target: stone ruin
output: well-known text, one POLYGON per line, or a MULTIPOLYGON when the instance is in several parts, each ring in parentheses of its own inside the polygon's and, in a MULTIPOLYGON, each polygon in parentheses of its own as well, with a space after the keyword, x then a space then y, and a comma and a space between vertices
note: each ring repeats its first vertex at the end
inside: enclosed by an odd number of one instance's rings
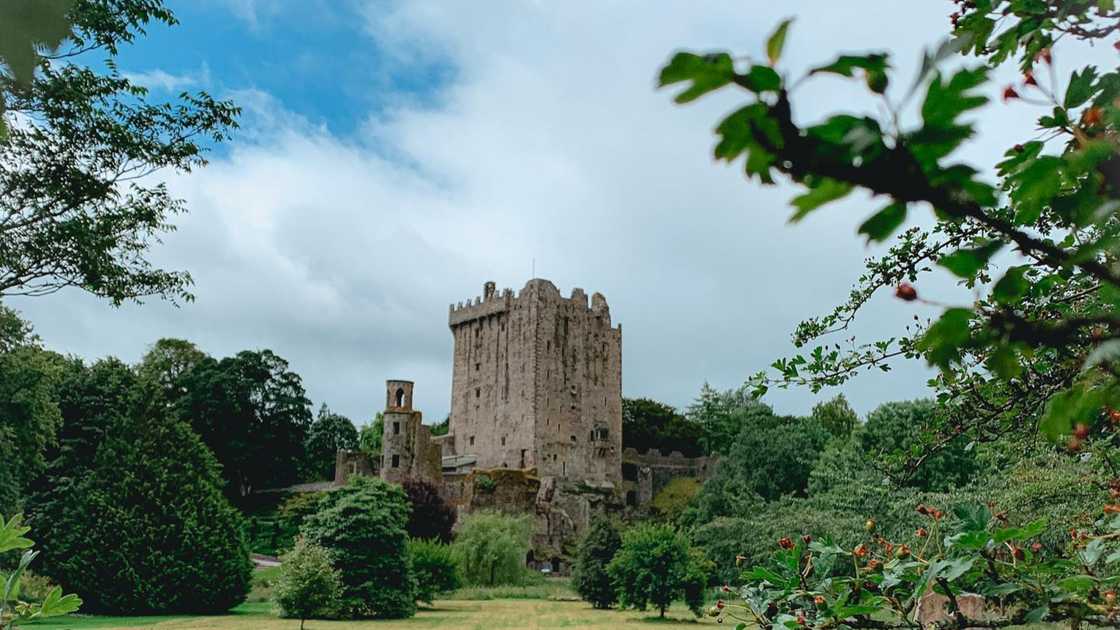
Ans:
POLYGON ((342 484, 352 475, 376 475, 397 483, 409 478, 431 481, 460 515, 488 508, 534 515, 535 530, 529 564, 550 566, 553 571, 566 573, 573 546, 596 512, 622 512, 645 505, 674 477, 707 478, 715 464, 709 457, 687 458, 678 452, 622 450, 621 326, 612 326, 607 300, 598 292, 589 297, 578 287, 566 299, 550 281, 534 278, 516 295, 509 289, 498 292, 493 282, 485 283, 482 296, 449 307, 449 324, 454 340, 452 387, 448 435, 433 437, 412 404, 413 382, 401 380, 387 380, 381 461, 371 462, 358 452, 340 451, 337 457, 335 483, 342 484))

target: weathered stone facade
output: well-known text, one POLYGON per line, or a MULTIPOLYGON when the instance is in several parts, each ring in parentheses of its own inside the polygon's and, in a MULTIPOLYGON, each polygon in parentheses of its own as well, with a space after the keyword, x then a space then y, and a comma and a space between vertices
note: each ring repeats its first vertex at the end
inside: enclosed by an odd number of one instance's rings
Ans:
POLYGON ((621 326, 613 328, 606 299, 596 292, 589 303, 583 289, 574 289, 570 298, 564 298, 551 282, 534 278, 516 296, 509 288, 498 293, 493 282, 485 283, 483 296, 469 303, 451 306, 449 318, 454 344, 450 429, 454 453, 476 455, 479 468, 536 468, 540 476, 621 484, 621 326))
POLYGON ((533 514, 536 522, 532 556, 556 570, 566 569, 572 546, 595 512, 614 511, 648 503, 656 492, 675 476, 707 477, 713 463, 708 458, 684 458, 681 454, 639 453, 622 447, 621 326, 613 327, 606 299, 598 292, 589 297, 578 287, 566 299, 550 281, 534 278, 517 295, 507 288, 499 293, 492 282, 485 283, 482 297, 450 307, 449 324, 454 340, 452 387, 448 435, 433 437, 412 405, 413 382, 394 380, 387 381, 381 462, 363 462, 360 454, 343 451, 337 457, 336 484, 355 474, 377 474, 392 482, 420 478, 437 484, 443 497, 462 514, 484 509, 533 514))

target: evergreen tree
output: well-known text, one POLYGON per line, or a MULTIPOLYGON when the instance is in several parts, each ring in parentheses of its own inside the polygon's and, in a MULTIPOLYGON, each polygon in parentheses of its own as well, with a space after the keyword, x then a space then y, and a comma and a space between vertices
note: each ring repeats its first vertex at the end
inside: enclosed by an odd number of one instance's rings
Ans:
POLYGON ((309 543, 324 547, 331 553, 336 568, 340 571, 343 587, 338 613, 344 618, 405 618, 415 615, 416 589, 407 543, 406 526, 410 509, 406 495, 400 487, 376 478, 354 476, 346 487, 326 494, 321 501, 319 511, 304 521, 303 533, 309 543))
POLYGON ((608 609, 617 601, 617 594, 607 571, 607 567, 621 546, 621 537, 615 525, 605 516, 599 516, 593 521, 587 534, 580 543, 572 576, 572 583, 581 598, 591 603, 595 608, 608 609))
MULTIPOLYGON (((222 494, 222 481, 215 458, 187 424, 168 417, 152 392, 133 392, 137 403, 125 409, 104 409, 92 419, 96 432, 83 434, 68 427, 63 433, 73 436, 51 465, 44 488, 32 503, 32 523, 44 540, 42 571, 66 589, 78 593, 85 602, 84 611, 107 613, 216 613, 226 611, 243 601, 250 586, 251 568, 241 518, 222 494), (97 435, 89 442, 81 438, 97 435)), ((109 376, 118 368, 106 361, 99 370, 109 376)), ((82 423, 82 417, 68 419, 82 423)))

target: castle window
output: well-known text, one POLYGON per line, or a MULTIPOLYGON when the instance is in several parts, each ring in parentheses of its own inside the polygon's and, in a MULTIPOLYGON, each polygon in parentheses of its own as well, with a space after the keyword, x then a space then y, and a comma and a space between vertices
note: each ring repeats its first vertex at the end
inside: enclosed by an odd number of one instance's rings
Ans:
POLYGON ((576 435, 572 435, 571 434, 570 439, 572 443, 576 443, 577 442, 577 438, 576 435))
POLYGON ((393 434, 395 435, 399 435, 400 431, 400 423, 398 422, 393 422, 393 434))
POLYGON ((634 491, 628 491, 626 494, 626 504, 633 507, 637 505, 637 493, 634 491))
POLYGON ((476 388, 475 392, 476 396, 476 399, 481 397, 480 396, 481 392, 480 388, 476 388))
POLYGON ((403 388, 398 388, 395 393, 395 407, 404 407, 404 398, 405 394, 403 388))
POLYGON ((506 442, 506 438, 504 435, 501 439, 501 445, 504 446, 505 446, 506 442))
POLYGON ((396 468, 398 468, 400 464, 400 456, 397 454, 393 454, 395 455, 392 455, 391 463, 391 467, 396 468))
POLYGON ((468 440, 470 446, 473 446, 475 442, 475 440, 474 436, 470 436, 468 440))
POLYGON ((479 371, 482 363, 476 362, 475 367, 476 371, 479 371))

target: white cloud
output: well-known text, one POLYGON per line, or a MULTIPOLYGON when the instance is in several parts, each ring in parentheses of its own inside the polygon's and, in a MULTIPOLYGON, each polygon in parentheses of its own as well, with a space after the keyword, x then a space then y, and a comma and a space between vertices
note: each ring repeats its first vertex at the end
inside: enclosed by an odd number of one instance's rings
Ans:
POLYGON ((123 76, 133 83, 152 90, 160 90, 175 93, 190 88, 206 88, 211 84, 210 67, 204 62, 199 70, 191 73, 177 74, 171 74, 159 68, 142 72, 122 72, 123 76))
MULTIPOLYGON (((705 380, 729 388, 791 350, 788 336, 799 319, 825 311, 845 297, 867 254, 854 229, 878 205, 856 196, 794 227, 786 226, 790 186, 763 188, 710 159, 713 124, 741 99, 731 91, 685 108, 671 104, 671 93, 654 91, 654 74, 675 48, 724 48, 759 54, 766 32, 786 14, 798 14, 782 66, 798 72, 843 50, 890 49, 903 78, 914 69, 920 50, 944 34, 951 3, 834 3, 437 3, 369 4, 368 31, 400 64, 444 58, 455 65, 454 81, 428 106, 405 100, 367 122, 359 136, 341 139, 289 112, 267 94, 247 90, 236 94, 251 122, 229 153, 199 172, 169 182, 191 209, 158 253, 161 263, 193 272, 198 301, 178 309, 154 302, 117 311, 79 293, 19 302, 53 346, 92 356, 113 353, 134 361, 159 336, 189 337, 214 355, 265 346, 290 359, 316 401, 325 401, 357 420, 370 417, 382 403, 381 383, 389 377, 416 379, 418 403, 433 421, 449 407, 451 340, 446 327, 446 305, 478 294, 485 279, 520 289, 532 268, 567 292, 575 285, 607 295, 615 321, 624 325, 624 392, 685 405, 705 380)), ((980 117, 984 141, 968 146, 967 157, 981 166, 1018 140, 1037 110, 994 103, 980 117)), ((909 363, 896 371, 863 377, 844 390, 863 412, 882 401, 921 395, 927 371, 909 363)), ((796 96, 799 118, 809 120, 834 111, 876 111, 859 87, 837 78, 805 85, 796 96)), ((914 314, 914 307, 881 295, 853 331, 870 337, 893 336, 914 314)), ((771 402, 790 413, 807 411, 813 397, 800 391, 777 394, 771 402)), ((946 277, 921 289, 946 301, 968 299, 946 277)))

